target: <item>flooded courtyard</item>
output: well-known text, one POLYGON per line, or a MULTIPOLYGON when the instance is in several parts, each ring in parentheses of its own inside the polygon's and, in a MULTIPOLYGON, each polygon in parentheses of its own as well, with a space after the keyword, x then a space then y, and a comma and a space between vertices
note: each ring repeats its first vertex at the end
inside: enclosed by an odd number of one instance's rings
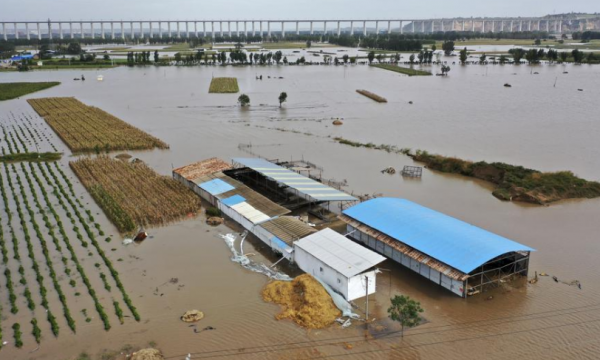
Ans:
MULTIPOLYGON (((83 351, 93 354, 156 343, 168 359, 192 358, 287 359, 343 358, 358 359, 502 359, 512 356, 528 359, 594 359, 600 356, 600 287, 596 262, 600 255, 600 199, 563 201, 546 207, 500 201, 492 196, 490 183, 424 170, 422 180, 380 173, 381 169, 415 164, 408 156, 337 144, 334 136, 361 142, 393 145, 472 160, 499 161, 545 171, 569 170, 588 180, 600 181, 600 126, 597 100, 600 95, 600 68, 594 65, 535 65, 453 65, 449 77, 410 77, 365 66, 126 67, 85 71, 86 81, 73 81, 82 71, 45 71, 0 74, 0 81, 61 81, 62 85, 18 99, 0 103, 0 118, 7 120, 13 114, 30 114, 39 127, 51 133, 51 143, 66 154, 60 162, 81 202, 90 208, 113 242, 101 245, 117 249, 109 255, 124 260, 114 264, 142 318, 139 323, 130 318, 106 331, 97 317, 87 324, 78 317, 78 332, 52 337, 48 323, 39 324, 45 337, 38 349, 28 329, 24 330, 24 348, 19 350, 7 345, 0 353, 3 359, 71 359, 83 351), (88 105, 96 106, 170 144, 170 150, 129 152, 160 173, 171 176, 171 169, 214 156, 227 160, 258 155, 271 159, 306 159, 323 168, 323 177, 348 182, 345 192, 405 198, 535 248, 531 257, 530 274, 546 272, 565 282, 579 280, 582 289, 543 277, 534 285, 521 280, 464 300, 389 260, 377 280, 377 293, 370 297, 370 315, 375 318, 366 334, 364 323, 358 321, 345 330, 335 324, 326 330, 305 330, 289 321, 275 321, 279 306, 263 302, 259 292, 269 280, 230 261, 231 253, 219 235, 240 231, 232 222, 213 228, 205 224, 203 215, 164 227, 147 229, 151 237, 139 245, 122 246, 120 236, 67 166, 72 154, 26 103, 25 98, 73 96, 88 105), (427 322, 399 336, 399 326, 386 319, 390 296, 403 293, 421 302, 427 322), (236 104, 238 94, 207 94, 211 77, 237 77, 241 92, 251 97, 251 107, 241 108, 236 104), (198 328, 214 327, 198 333, 178 319, 188 309, 198 309, 206 313, 198 328), (354 92, 362 88, 387 98, 388 104, 377 103, 354 92), (289 99, 280 109, 277 98, 284 90, 289 99), (333 119, 342 119, 343 126, 332 126, 333 119)), ((278 259, 257 241, 248 245, 253 261, 270 265, 278 259)), ((296 276, 297 270, 283 264, 278 269, 296 276)), ((435 65, 423 67, 435 73, 440 69, 435 65)), ((10 308, 3 295, 1 306, 10 308)), ((364 298, 355 303, 364 308, 364 298)), ((58 299, 49 303, 58 309, 58 299)), ((11 340, 7 330, 3 339, 11 340)))

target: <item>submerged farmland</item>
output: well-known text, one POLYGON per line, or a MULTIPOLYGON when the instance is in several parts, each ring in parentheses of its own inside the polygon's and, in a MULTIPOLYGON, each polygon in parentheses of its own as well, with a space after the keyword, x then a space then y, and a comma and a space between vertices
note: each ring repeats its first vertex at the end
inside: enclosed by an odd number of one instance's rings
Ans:
POLYGON ((169 177, 160 175, 140 161, 128 162, 112 159, 106 156, 100 156, 96 158, 84 158, 70 163, 71 167, 92 196, 108 217, 121 232, 133 231, 138 226, 164 225, 182 218, 187 215, 196 213, 200 208, 200 200, 191 190, 169 177))
POLYGON ((27 101, 35 110, 52 128, 73 152, 95 152, 117 150, 141 150, 157 148, 166 149, 170 146, 154 137, 108 113, 98 108, 85 105, 74 98, 66 97, 52 98, 31 99, 27 101))

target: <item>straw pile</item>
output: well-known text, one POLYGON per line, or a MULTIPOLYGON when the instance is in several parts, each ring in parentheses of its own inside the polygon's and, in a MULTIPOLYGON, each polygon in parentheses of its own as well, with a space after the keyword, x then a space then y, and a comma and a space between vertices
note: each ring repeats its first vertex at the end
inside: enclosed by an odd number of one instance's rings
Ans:
POLYGON ((330 296, 320 283, 309 274, 304 274, 294 279, 292 282, 280 281, 272 281, 263 289, 262 296, 265 301, 279 304, 283 306, 283 311, 276 316, 276 319, 290 319, 299 325, 306 328, 317 329, 326 327, 334 322, 337 318, 341 316, 341 313, 334 304, 330 296))
POLYGON ((384 98, 378 95, 366 90, 356 90, 356 92, 364 96, 368 97, 377 102, 382 103, 387 103, 387 99, 384 98))
POLYGON ((164 357, 160 351, 156 349, 150 348, 146 348, 148 349, 143 349, 133 353, 131 357, 131 360, 164 360, 164 357))

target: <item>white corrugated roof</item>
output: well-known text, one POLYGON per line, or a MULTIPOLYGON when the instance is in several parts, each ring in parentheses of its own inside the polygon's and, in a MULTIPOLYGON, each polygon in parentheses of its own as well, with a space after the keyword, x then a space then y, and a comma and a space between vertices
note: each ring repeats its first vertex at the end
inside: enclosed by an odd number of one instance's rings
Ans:
POLYGON ((384 261, 386 258, 348 239, 344 236, 328 228, 308 236, 298 241, 294 242, 294 246, 300 248, 313 256, 328 266, 339 272, 348 278, 356 275, 384 261))
POLYGON ((231 208, 243 216, 254 224, 257 224, 271 219, 269 216, 261 212, 246 202, 242 202, 235 205, 231 206, 231 208))

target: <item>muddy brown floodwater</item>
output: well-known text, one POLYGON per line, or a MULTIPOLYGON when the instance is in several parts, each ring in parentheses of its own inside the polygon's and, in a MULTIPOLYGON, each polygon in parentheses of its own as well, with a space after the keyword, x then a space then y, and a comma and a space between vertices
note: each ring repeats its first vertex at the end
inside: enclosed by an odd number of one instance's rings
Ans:
MULTIPOLYGON (((305 330, 288 321, 275 321, 279 306, 263 302, 259 294, 267 279, 230 261, 230 251, 218 235, 233 231, 224 225, 212 229, 203 223, 203 216, 149 231, 151 237, 139 245, 122 247, 116 231, 101 214, 97 221, 117 240, 105 246, 118 248, 111 256, 125 259, 115 265, 143 320, 139 324, 130 319, 106 332, 96 317, 88 324, 79 321, 76 336, 65 331, 55 339, 45 327, 41 347, 37 350, 28 326, 24 327, 24 348, 18 351, 11 344, 0 350, 1 359, 69 359, 84 351, 94 355, 129 344, 143 347, 153 340, 169 359, 182 359, 190 352, 193 359, 311 359, 318 358, 385 359, 596 359, 600 357, 600 239, 600 199, 561 202, 547 207, 527 206, 496 200, 487 184, 457 176, 444 175, 425 170, 421 181, 379 173, 386 166, 400 167, 414 163, 408 157, 335 144, 331 138, 337 136, 363 142, 395 145, 476 160, 501 161, 546 171, 569 170, 589 180, 600 180, 600 122, 598 118, 600 91, 600 67, 563 65, 521 66, 452 66, 450 77, 407 77, 386 71, 364 67, 172 67, 124 68, 84 72, 88 81, 72 81, 81 71, 44 71, 0 74, 0 81, 62 81, 62 85, 27 97, 0 103, 0 118, 12 112, 34 114, 24 98, 72 95, 87 104, 97 106, 171 144, 170 150, 131 153, 167 176, 173 168, 214 156, 227 160, 236 156, 252 156, 238 144, 252 144, 250 151, 269 158, 309 160, 324 168, 323 177, 348 180, 347 192, 403 197, 536 248, 529 270, 547 273, 565 281, 580 280, 582 290, 542 277, 535 285, 520 281, 469 299, 460 299, 388 260, 381 267, 390 270, 377 277, 377 294, 371 297, 371 336, 364 338, 364 324, 357 322, 348 329, 305 330), (397 334, 398 326, 385 319, 390 295, 406 294, 421 302, 428 323, 407 331, 403 339, 397 334), (207 94, 212 76, 237 76, 241 90, 251 98, 251 106, 244 110, 236 106, 237 95, 207 94), (178 318, 188 309, 199 309, 206 315, 197 327, 213 326, 215 330, 196 333, 178 318), (388 104, 378 104, 354 92, 364 88, 388 99, 388 104), (288 92, 288 101, 280 110, 276 99, 281 91, 288 92), (332 118, 344 118, 343 126, 332 127, 332 118), (94 80, 101 73, 105 81, 94 80)), ((75 192, 94 213, 102 213, 66 165, 72 156, 54 134, 51 141, 67 155, 61 161, 75 185, 75 192)), ((7 298, 1 293, 4 340, 13 341, 7 298)), ((271 264, 276 258, 251 241, 246 251, 258 254, 252 260, 271 264)), ((364 299, 358 299, 357 306, 364 307, 364 299)))

